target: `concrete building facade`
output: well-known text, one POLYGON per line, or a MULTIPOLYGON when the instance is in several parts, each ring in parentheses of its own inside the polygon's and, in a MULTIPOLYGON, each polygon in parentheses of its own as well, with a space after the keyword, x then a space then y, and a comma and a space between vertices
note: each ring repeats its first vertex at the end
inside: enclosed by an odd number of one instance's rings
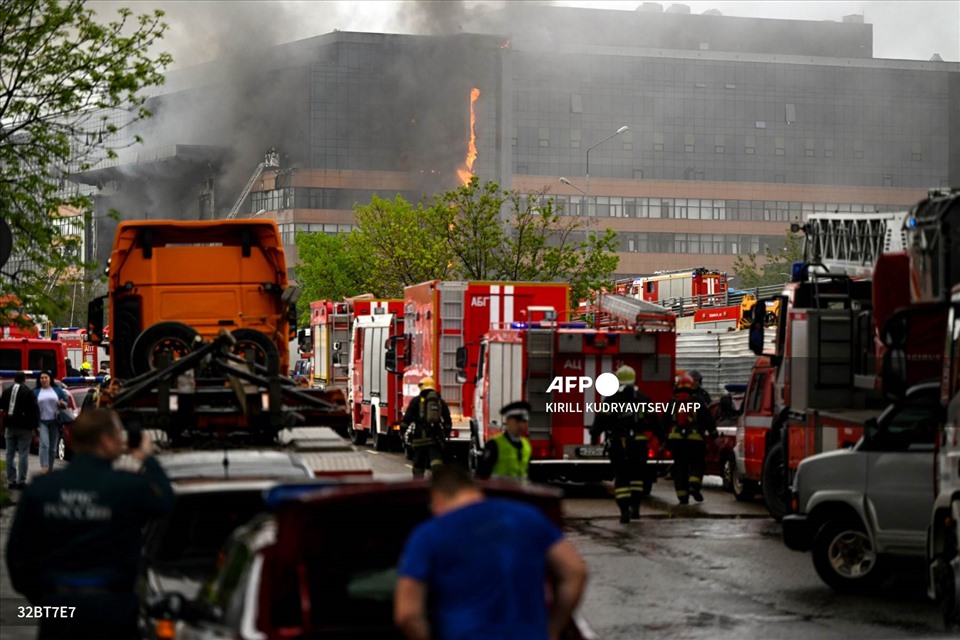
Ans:
POLYGON ((730 270, 737 255, 781 248, 788 225, 815 211, 903 211, 934 187, 960 186, 960 63, 873 59, 872 28, 857 15, 837 22, 769 20, 686 14, 675 6, 664 12, 648 2, 635 12, 550 8, 508 2, 507 16, 485 14, 463 25, 463 33, 427 36, 335 32, 257 53, 255 65, 226 61, 170 75, 170 89, 156 99, 157 117, 145 139, 215 149, 178 176, 177 203, 164 203, 127 182, 171 180, 161 172, 121 166, 86 173, 80 181, 121 184, 110 193, 139 194, 119 207, 124 217, 167 216, 173 206, 181 217, 224 216, 265 149, 275 146, 283 155, 280 171, 263 171, 240 215, 261 211, 277 220, 293 260, 296 231, 336 233, 352 228, 354 204, 399 194, 412 201, 459 185, 471 133, 478 149, 472 173, 512 190, 555 198, 565 214, 582 219, 587 229, 611 227, 620 234, 620 275, 702 266, 730 270), (203 181, 218 183, 216 205, 199 198, 203 181), (249 85, 258 87, 256 98, 240 102, 249 85), (192 127, 173 115, 190 112, 192 127))

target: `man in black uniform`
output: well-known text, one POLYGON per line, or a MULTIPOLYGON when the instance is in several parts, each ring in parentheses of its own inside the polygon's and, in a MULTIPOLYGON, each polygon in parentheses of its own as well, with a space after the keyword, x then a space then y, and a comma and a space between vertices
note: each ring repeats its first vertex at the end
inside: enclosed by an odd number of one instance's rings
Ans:
POLYGON ((658 432, 659 426, 655 417, 642 406, 650 404, 651 400, 636 387, 636 372, 632 367, 625 365, 617 370, 616 375, 620 384, 619 391, 604 401, 610 403, 627 403, 641 408, 638 412, 598 413, 590 434, 596 439, 605 432, 608 451, 614 473, 614 495, 621 514, 620 522, 625 524, 640 517, 640 505, 644 492, 644 488, 649 436, 658 432))
POLYGON ((152 444, 146 432, 131 455, 144 463, 140 474, 114 470, 112 464, 125 450, 124 432, 119 419, 113 410, 94 408, 83 411, 72 426, 73 445, 76 455, 66 469, 37 477, 25 490, 18 504, 8 542, 6 559, 13 588, 24 595, 34 607, 46 607, 40 621, 39 640, 91 638, 137 639, 138 600, 133 590, 141 554, 141 529, 149 519, 170 511, 175 499, 169 480, 152 454, 152 444))
POLYGON ((77 377, 81 376, 81 372, 73 366, 70 358, 66 358, 65 361, 66 377, 77 377))
POLYGON ((688 375, 693 379, 694 385, 693 394, 694 402, 700 403, 704 407, 709 408, 711 403, 711 397, 709 393, 702 385, 703 378, 701 373, 696 370, 691 370, 688 375))
POLYGON ((452 429, 452 418, 448 407, 436 390, 435 381, 430 377, 425 377, 419 384, 420 394, 411 400, 404 414, 402 421, 406 440, 413 449, 413 477, 418 478, 424 477, 427 467, 433 468, 443 464, 446 443, 452 429))
POLYGON ((667 446, 674 460, 672 472, 677 497, 680 504, 688 504, 690 495, 698 502, 704 501, 701 491, 703 474, 705 470, 706 444, 704 438, 708 435, 715 438, 717 434, 716 424, 708 408, 695 394, 695 381, 691 375, 683 375, 678 378, 675 388, 675 397, 667 409, 670 422, 670 432, 667 439, 667 446))

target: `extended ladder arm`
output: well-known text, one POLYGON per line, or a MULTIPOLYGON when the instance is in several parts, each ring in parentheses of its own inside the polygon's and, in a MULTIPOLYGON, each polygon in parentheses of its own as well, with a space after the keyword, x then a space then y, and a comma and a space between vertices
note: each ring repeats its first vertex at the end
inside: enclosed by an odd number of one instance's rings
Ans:
POLYGON ((822 264, 831 273, 840 273, 855 277, 869 277, 877 259, 882 253, 905 250, 904 222, 907 216, 906 212, 890 213, 823 213, 811 215, 805 224, 792 226, 793 231, 804 231, 804 254, 806 262, 822 264))
POLYGON ((279 168, 279 155, 274 149, 266 154, 264 161, 260 163, 254 171, 248 182, 225 219, 235 219, 238 214, 240 208, 252 189, 253 186, 264 170, 268 168, 279 168))

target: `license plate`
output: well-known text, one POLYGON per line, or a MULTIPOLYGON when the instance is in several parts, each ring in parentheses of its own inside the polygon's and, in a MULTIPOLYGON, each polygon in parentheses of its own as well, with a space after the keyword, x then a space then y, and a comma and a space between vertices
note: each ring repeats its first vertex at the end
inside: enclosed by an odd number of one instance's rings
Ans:
POLYGON ((604 457, 604 448, 595 446, 585 446, 577 448, 577 452, 580 457, 588 457, 593 458, 600 457, 604 457))

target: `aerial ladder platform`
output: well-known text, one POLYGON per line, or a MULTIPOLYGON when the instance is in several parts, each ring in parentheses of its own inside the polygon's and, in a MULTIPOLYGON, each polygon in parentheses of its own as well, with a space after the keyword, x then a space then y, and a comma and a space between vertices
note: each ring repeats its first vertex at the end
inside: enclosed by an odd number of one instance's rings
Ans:
POLYGON ((597 328, 631 328, 638 332, 643 331, 675 331, 676 318, 674 313, 665 307, 629 296, 617 294, 609 294, 599 293, 597 299, 595 312, 597 328))
POLYGON ((804 232, 804 255, 807 263, 812 264, 811 273, 819 266, 826 269, 831 274, 840 274, 856 278, 869 278, 879 255, 886 252, 903 251, 907 248, 905 226, 909 214, 905 211, 884 213, 819 213, 811 215, 804 224, 795 223, 791 227, 791 232, 804 232))
POLYGON ((236 218, 243 203, 251 191, 253 186, 258 178, 262 175, 263 171, 267 169, 274 169, 279 168, 279 154, 272 148, 265 156, 264 161, 260 163, 254 171, 231 210, 224 219, 230 220, 236 218))

